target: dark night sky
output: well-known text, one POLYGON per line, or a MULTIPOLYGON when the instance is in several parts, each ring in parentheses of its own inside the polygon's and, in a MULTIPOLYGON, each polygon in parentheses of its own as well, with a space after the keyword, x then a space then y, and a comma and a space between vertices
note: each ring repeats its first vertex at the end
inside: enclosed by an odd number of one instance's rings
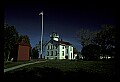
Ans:
POLYGON ((60 37, 61 38, 66 41, 68 41, 73 44, 73 46, 77 48, 79 50, 81 50, 81 48, 76 38, 76 32, 80 30, 81 26, 82 27, 94 30, 99 30, 102 24, 110 24, 115 25, 115 15, 111 6, 110 5, 112 4, 106 5, 108 4, 99 3, 99 2, 92 4, 88 2, 82 3, 83 2, 75 3, 63 3, 57 2, 56 4, 54 3, 45 2, 27 3, 23 3, 17 2, 19 3, 6 3, 5 5, 4 22, 10 25, 14 25, 20 35, 21 34, 27 35, 29 36, 32 47, 33 47, 40 41, 41 31, 41 16, 37 15, 42 11, 44 12, 44 33, 43 37, 44 41, 49 41, 50 39, 49 37, 52 32, 54 31, 58 33, 60 37))

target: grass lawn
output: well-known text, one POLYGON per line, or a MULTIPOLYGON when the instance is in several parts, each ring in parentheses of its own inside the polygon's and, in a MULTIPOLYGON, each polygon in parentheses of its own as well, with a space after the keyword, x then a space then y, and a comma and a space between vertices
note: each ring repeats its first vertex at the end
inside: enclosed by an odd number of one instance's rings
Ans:
POLYGON ((28 80, 57 80, 55 79, 62 80, 64 79, 69 80, 82 80, 86 81, 87 80, 92 81, 90 80, 101 81, 99 80, 104 81, 102 80, 107 81, 111 81, 115 79, 115 63, 111 61, 80 61, 64 60, 50 60, 42 63, 38 63, 26 66, 22 68, 11 71, 4 73, 4 77, 8 79, 21 80, 25 79, 28 80))

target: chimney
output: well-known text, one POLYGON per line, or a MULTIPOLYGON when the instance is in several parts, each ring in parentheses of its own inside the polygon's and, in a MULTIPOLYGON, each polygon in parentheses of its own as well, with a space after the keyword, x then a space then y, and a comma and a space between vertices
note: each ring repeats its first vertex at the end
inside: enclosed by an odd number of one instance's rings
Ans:
POLYGON ((62 38, 61 41, 63 41, 62 38))

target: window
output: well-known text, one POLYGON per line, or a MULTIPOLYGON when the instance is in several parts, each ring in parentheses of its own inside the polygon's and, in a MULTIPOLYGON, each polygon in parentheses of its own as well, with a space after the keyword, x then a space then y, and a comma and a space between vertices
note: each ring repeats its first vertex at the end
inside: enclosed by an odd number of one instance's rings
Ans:
POLYGON ((71 60, 72 58, 72 52, 71 54, 71 60))
POLYGON ((68 54, 68 50, 67 48, 66 54, 68 54))
POLYGON ((51 44, 51 48, 52 50, 52 46, 51 44))
POLYGON ((54 58, 57 59, 57 57, 54 58))
POLYGON ((56 52, 56 57, 57 55, 57 50, 56 52))
POLYGON ((62 56, 64 56, 64 51, 62 51, 62 56))
POLYGON ((63 48, 64 50, 64 45, 63 48))
POLYGON ((51 56, 53 56, 53 51, 51 51, 51 56))

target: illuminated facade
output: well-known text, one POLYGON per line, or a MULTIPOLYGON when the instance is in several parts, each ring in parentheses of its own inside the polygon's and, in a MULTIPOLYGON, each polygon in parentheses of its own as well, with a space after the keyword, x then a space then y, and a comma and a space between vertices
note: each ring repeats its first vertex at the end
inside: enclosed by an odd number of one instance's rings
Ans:
POLYGON ((51 40, 46 44, 45 49, 45 59, 74 59, 73 51, 73 47, 72 44, 71 44, 68 42, 62 41, 64 40, 59 40, 59 37, 57 33, 53 32, 50 36, 51 40))

